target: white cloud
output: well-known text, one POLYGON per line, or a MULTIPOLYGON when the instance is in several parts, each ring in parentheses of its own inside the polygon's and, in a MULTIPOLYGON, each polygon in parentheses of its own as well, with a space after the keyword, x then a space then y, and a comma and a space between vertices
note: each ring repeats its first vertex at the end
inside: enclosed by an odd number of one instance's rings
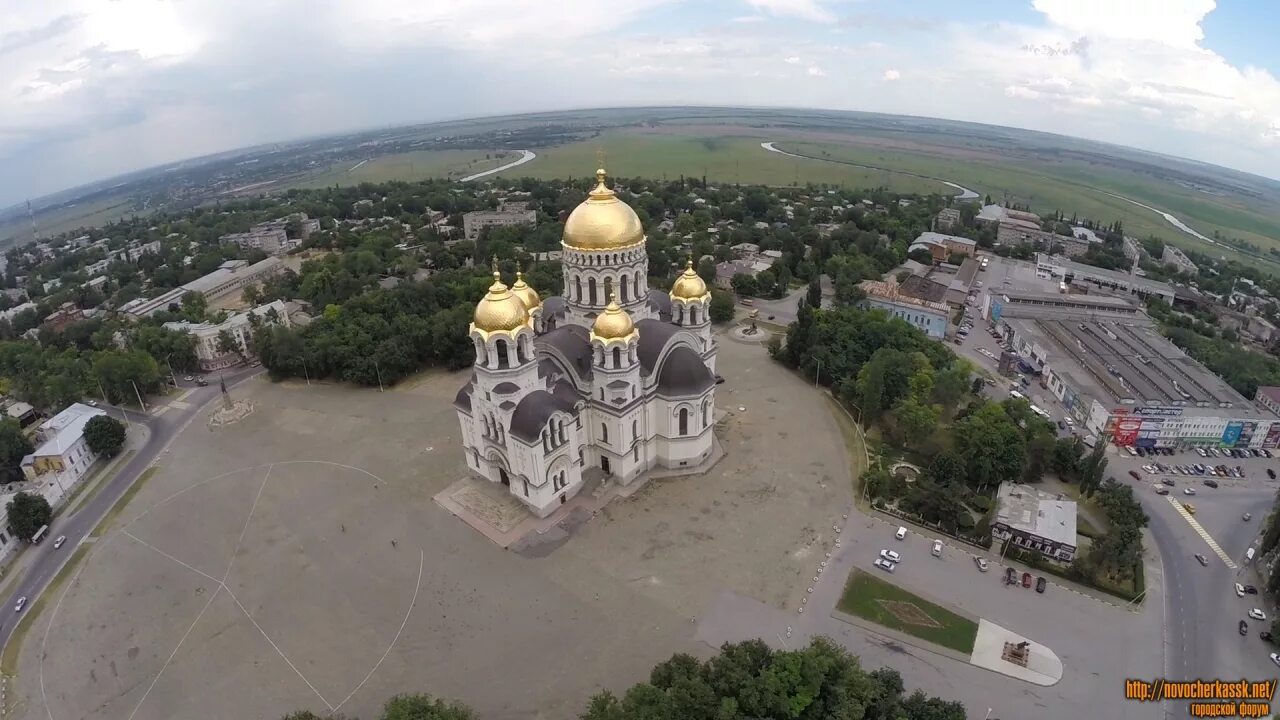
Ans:
POLYGON ((885 81, 896 81, 900 79, 901 75, 900 71, 893 69, 889 69, 884 71, 882 78, 885 81))
POLYGON ((1033 99, 1037 99, 1042 96, 1039 92, 1023 86, 1007 86, 1004 90, 1005 95, 1012 98, 1033 99))
POLYGON ((816 65, 814 66, 808 66, 807 73, 809 76, 820 77, 824 76, 825 74, 822 68, 816 65))
POLYGON ((787 17, 825 23, 835 22, 836 16, 827 10, 816 0, 746 0, 747 4, 756 9, 777 17, 787 17))
POLYGON ((1109 37, 1128 40, 1150 41, 1172 46, 1188 48, 1195 47, 1204 37, 1199 22, 1217 6, 1215 0, 1034 0, 1033 7, 1046 15, 1052 23, 1064 29, 1085 35, 1109 37))
POLYGON ((784 62, 788 64, 799 64, 802 60, 797 56, 791 56, 784 59, 784 62))

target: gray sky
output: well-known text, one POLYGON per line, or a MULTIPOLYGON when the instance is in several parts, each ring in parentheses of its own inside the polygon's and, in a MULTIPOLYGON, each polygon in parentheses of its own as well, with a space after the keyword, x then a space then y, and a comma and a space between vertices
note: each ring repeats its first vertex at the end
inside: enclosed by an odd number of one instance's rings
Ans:
POLYGON ((1119 143, 1280 178, 1280 52, 1269 35, 1280 23, 1275 0, 1241 0, 1219 9, 1213 0, 1018 0, 962 3, 938 0, 716 0, 697 2, 662 0, 525 2, 508 0, 0 0, 0 206, 130 170, 245 145, 365 127, 514 112, 642 104, 735 104, 827 108, 912 114, 1016 126, 1119 143))

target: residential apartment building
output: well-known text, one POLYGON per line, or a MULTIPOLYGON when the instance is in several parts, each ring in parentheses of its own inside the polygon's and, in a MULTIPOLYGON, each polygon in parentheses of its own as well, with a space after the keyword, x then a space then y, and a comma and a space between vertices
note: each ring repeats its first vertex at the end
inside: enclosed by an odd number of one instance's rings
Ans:
POLYGON ((283 300, 277 300, 230 316, 223 323, 206 323, 170 322, 164 324, 165 329, 189 333, 196 338, 196 355, 201 371, 216 370, 236 365, 249 354, 249 346, 255 320, 260 324, 279 324, 289 328, 290 322, 286 305, 283 300), (225 330, 238 344, 237 351, 225 352, 220 348, 219 338, 225 330))
POLYGON ((75 483, 85 476, 97 457, 89 448, 83 430, 91 418, 107 414, 103 410, 79 403, 74 403, 40 425, 37 434, 39 444, 35 451, 21 459, 21 469, 28 480, 57 486, 59 497, 73 487, 75 483))
POLYGON ((275 254, 288 249, 290 243, 285 228, 277 228, 252 230, 244 233, 233 233, 221 236, 218 242, 233 244, 245 249, 259 249, 270 254, 275 254))
POLYGON ((463 214, 463 225, 465 239, 473 241, 477 239, 484 228, 493 227, 526 226, 533 226, 536 222, 536 212, 531 210, 509 212, 499 211, 476 211, 463 214))
POLYGON ((948 325, 949 307, 945 303, 932 301, 910 296, 901 292, 897 283, 891 280, 885 281, 866 280, 859 284, 867 297, 861 302, 862 307, 869 309, 882 309, 918 328, 931 338, 940 340, 945 338, 948 325))
POLYGON ((1198 267, 1179 249, 1171 245, 1165 244, 1160 260, 1164 265, 1172 267, 1178 271, 1193 275, 1198 275, 1198 267))
POLYGON ((942 233, 948 232, 953 229, 960 226, 961 222, 961 215, 959 210, 955 208, 943 208, 935 217, 932 226, 932 230, 942 233))
POLYGON ((993 539, 1001 542, 1008 540, 1018 547, 1038 551, 1048 558, 1068 563, 1074 559, 1077 549, 1077 506, 1075 502, 1051 496, 1024 485, 1012 483, 1002 483, 998 491, 996 516, 990 527, 993 539))

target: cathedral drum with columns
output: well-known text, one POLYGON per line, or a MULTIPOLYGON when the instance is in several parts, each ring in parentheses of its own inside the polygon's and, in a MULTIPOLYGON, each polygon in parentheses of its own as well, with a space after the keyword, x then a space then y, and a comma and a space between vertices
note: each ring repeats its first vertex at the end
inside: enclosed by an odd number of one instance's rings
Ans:
POLYGON ((518 275, 512 287, 504 284, 499 274, 476 308, 469 333, 477 351, 473 375, 455 398, 467 465, 475 473, 504 486, 536 515, 545 518, 593 478, 628 486, 655 468, 673 469, 697 467, 712 456, 716 347, 711 332, 708 288, 689 264, 668 292, 647 288, 647 258, 643 228, 635 212, 607 187, 604 170, 598 170, 597 185, 567 219, 563 237, 563 296, 543 298, 518 275))

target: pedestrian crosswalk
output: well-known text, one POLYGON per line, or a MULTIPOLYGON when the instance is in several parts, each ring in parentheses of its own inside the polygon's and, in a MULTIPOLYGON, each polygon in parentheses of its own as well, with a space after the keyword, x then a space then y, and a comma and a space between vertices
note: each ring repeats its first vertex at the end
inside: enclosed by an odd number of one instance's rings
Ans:
POLYGON ((1195 532, 1201 536, 1211 549, 1230 569, 1234 570, 1239 567, 1227 554, 1184 506, 1179 500, 1171 496, 1165 497, 1178 513, 1185 519, 1195 532))

